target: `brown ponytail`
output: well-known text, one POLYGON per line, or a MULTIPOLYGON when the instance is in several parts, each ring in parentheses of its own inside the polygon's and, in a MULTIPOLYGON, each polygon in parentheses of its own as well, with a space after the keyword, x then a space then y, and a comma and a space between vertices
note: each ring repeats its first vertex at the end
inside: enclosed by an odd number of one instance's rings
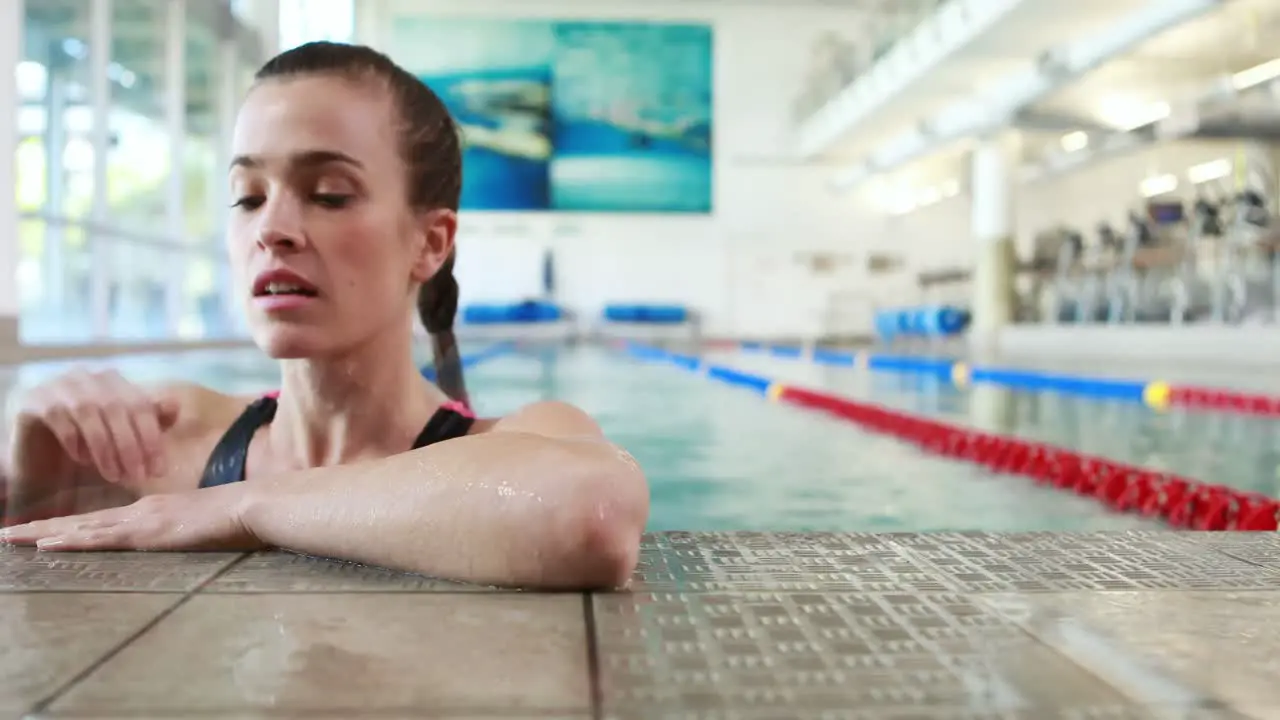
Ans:
POLYGON ((453 330, 453 326, 457 311, 459 288, 453 273, 455 254, 451 254, 435 275, 420 287, 417 300, 419 318, 431 336, 434 363, 437 384, 450 398, 469 405, 463 374, 463 369, 453 330))
MULTIPOLYGON (((406 165, 409 204, 416 210, 443 208, 458 211, 462 181, 461 143, 456 123, 439 97, 425 84, 381 53, 368 47, 329 42, 313 42, 285 51, 266 63, 255 76, 258 81, 302 75, 330 75, 363 81, 373 78, 384 82, 396 105, 400 119, 400 154, 406 165)), ((438 386, 454 400, 468 403, 461 363, 453 331, 458 302, 458 286, 453 273, 454 259, 452 253, 439 271, 419 289, 417 301, 418 315, 431 336, 438 386)))

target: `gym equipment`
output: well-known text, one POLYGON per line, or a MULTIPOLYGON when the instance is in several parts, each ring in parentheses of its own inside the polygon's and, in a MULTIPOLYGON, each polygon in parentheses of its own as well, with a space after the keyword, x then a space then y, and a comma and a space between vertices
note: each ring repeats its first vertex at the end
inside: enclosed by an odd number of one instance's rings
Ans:
POLYGON ((1266 198, 1258 190, 1247 188, 1233 195, 1229 207, 1232 216, 1222 240, 1218 245, 1216 275, 1213 291, 1213 319, 1217 322, 1238 323, 1266 308, 1273 321, 1277 316, 1276 300, 1280 298, 1280 267, 1267 236, 1273 225, 1273 216, 1266 198))
POLYGON ((1183 324, 1188 321, 1202 319, 1211 314, 1212 292, 1208 284, 1198 273, 1197 254, 1201 248, 1218 243, 1224 232, 1221 203, 1202 194, 1193 202, 1188 235, 1176 275, 1170 279, 1169 288, 1171 301, 1169 319, 1172 324, 1183 324))

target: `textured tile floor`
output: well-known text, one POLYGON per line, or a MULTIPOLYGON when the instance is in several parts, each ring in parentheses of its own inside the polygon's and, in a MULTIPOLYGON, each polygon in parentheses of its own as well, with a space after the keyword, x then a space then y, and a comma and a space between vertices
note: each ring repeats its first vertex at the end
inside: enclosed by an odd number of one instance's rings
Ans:
POLYGON ((668 533, 648 537, 636 580, 629 592, 589 595, 493 591, 294 555, 40 554, 24 549, 0 549, 0 717, 69 718, 756 718, 963 719, 1280 718, 1280 534, 1093 533, 1089 534, 852 534, 668 533))

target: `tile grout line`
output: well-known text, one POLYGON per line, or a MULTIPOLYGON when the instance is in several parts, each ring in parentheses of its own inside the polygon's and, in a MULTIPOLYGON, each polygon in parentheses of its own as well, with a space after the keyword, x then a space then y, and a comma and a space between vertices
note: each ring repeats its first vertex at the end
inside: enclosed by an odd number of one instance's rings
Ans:
POLYGON ((1226 557, 1241 562, 1270 571, 1275 571, 1279 569, 1276 565, 1263 560, 1253 559, 1233 554, 1229 549, 1224 549, 1220 547, 1216 547, 1211 544, 1205 544, 1204 547, 1209 547, 1212 552, 1226 557))
POLYGON ((177 601, 158 613, 140 628, 105 653, 83 670, 73 675, 71 679, 59 686, 48 696, 38 701, 32 706, 26 715, 36 715, 44 712, 59 698, 123 651, 198 594, 206 587, 249 557, 251 553, 243 553, 212 574, 180 597, 177 601))
POLYGON ((535 708, 519 710, 514 716, 510 707, 464 706, 429 709, 430 715, 423 715, 424 709, 416 705, 358 710, 359 715, 354 717, 350 708, 302 709, 302 715, 276 714, 279 708, 233 705, 201 708, 171 712, 156 710, 141 715, 136 711, 121 710, 60 712, 52 716, 24 716, 23 720, 196 720, 203 718, 222 720, 228 716, 243 717, 242 713, 249 712, 251 717, 267 720, 275 719, 300 718, 307 720, 350 720, 355 717, 365 720, 403 720, 407 717, 418 718, 422 717, 441 718, 445 720, 481 720, 485 718, 504 718, 508 720, 561 720, 567 717, 580 718, 578 711, 553 708, 535 708))
POLYGON ((586 643, 591 714, 593 720, 601 720, 603 716, 603 696, 600 678, 600 654, 593 599, 593 592, 583 592, 583 602, 586 643))

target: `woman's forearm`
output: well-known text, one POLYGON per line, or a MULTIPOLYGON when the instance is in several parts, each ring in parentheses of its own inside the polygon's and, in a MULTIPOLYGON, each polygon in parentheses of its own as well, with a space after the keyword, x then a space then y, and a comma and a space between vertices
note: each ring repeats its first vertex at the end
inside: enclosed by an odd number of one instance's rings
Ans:
POLYGON ((560 439, 520 432, 490 432, 453 440, 376 461, 309 470, 275 479, 244 483, 243 519, 249 531, 265 544, 311 554, 341 558, 473 583, 565 589, 612 587, 625 584, 637 562, 639 542, 648 514, 648 493, 642 473, 630 458, 603 440, 560 439))

